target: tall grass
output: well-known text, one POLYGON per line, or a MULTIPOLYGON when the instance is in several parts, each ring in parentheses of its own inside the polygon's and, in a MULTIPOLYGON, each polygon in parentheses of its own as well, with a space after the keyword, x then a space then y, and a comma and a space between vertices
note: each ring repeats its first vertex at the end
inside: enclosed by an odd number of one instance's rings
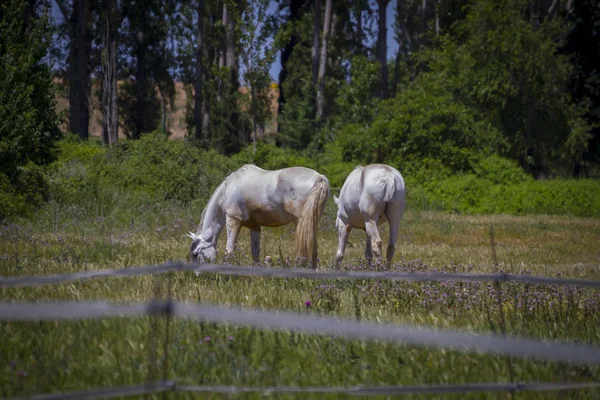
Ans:
MULTIPOLYGON (((3 289, 0 294, 3 301, 72 300, 146 301, 154 297, 159 286, 163 294, 170 283, 174 298, 184 301, 329 315, 392 323, 406 323, 479 332, 500 332, 501 303, 508 333, 600 345, 600 298, 598 292, 514 283, 497 288, 483 283, 414 283, 315 281, 304 279, 272 279, 256 277, 229 277, 210 274, 177 273, 172 275, 100 280, 31 288, 3 289)), ((456 351, 435 350, 369 341, 346 340, 213 324, 202 324, 175 319, 170 327, 168 376, 189 384, 278 385, 404 385, 434 383, 509 382, 508 358, 456 351)), ((566 217, 463 217, 437 213, 409 212, 403 220, 395 268, 404 271, 494 271, 488 233, 490 221, 494 223, 499 268, 509 272, 599 278, 597 242, 600 237, 600 221, 566 217)), ((98 321, 0 323, 0 355, 5 373, 1 379, 4 396, 131 384, 162 378, 164 319, 152 322, 150 318, 110 319, 98 321)), ((183 234, 196 225, 199 215, 190 215, 187 207, 145 209, 143 221, 133 223, 110 218, 76 218, 58 206, 41 212, 37 221, 6 225, 0 230, 1 275, 42 274, 139 265, 184 259, 190 244, 183 234)), ((591 381, 600 379, 600 369, 511 358, 511 368, 517 381, 591 381)), ((292 264, 293 232, 292 226, 263 230, 262 255, 272 264, 292 264)), ((320 259, 324 269, 335 254, 336 238, 332 222, 334 207, 329 203, 320 234, 320 259)), ((361 269, 365 238, 363 232, 352 232, 345 269, 361 269)), ((521 393, 518 398, 596 398, 598 390, 552 394, 521 393)), ((242 233, 235 263, 250 264, 249 239, 242 233)), ((495 393, 448 396, 452 398, 496 398, 495 393)), ((221 255, 224 249, 224 240, 218 244, 221 255)), ((342 398, 334 395, 317 398, 342 398)))
MULTIPOLYGON (((0 225, 0 276, 60 273, 151 264, 186 259, 190 243, 184 234, 196 227, 208 194, 239 162, 151 136, 112 150, 66 141, 61 144, 62 156, 48 172, 50 202, 31 217, 0 225)), ((1 301, 105 300, 117 302, 148 301, 170 285, 174 298, 183 301, 337 316, 382 322, 403 323, 478 332, 501 332, 503 319, 507 334, 600 345, 600 294, 596 291, 513 283, 499 287, 482 283, 413 283, 317 281, 302 279, 271 279, 256 277, 234 277, 180 272, 172 275, 98 280, 41 287, 0 289, 1 301)), ((452 351, 370 341, 348 340, 177 320, 169 324, 168 377, 184 384, 283 385, 297 386, 400 385, 483 382, 532 381, 599 381, 600 369, 588 367, 452 351)), ((461 215, 422 210, 413 191, 403 220, 393 268, 404 271, 496 271, 600 279, 600 220, 567 216, 461 215), (488 233, 493 222, 498 265, 494 262, 488 233)), ((162 318, 110 318, 96 321, 0 322, 0 394, 7 396, 132 384, 162 379, 163 340, 167 326, 162 318)), ((293 225, 262 231, 261 248, 263 264, 293 266, 293 225)), ((334 201, 329 201, 319 231, 319 253, 321 268, 331 268, 337 245, 334 201)), ((362 260, 366 238, 363 231, 352 231, 342 269, 367 269, 362 260)), ((598 398, 598 389, 557 393, 523 393, 518 398, 598 398)), ((242 231, 233 264, 251 264, 249 235, 242 231)), ((443 398, 497 398, 497 394, 460 394, 443 398)), ((279 396, 283 398, 342 398, 341 396, 279 396)), ((225 244, 224 236, 217 247, 222 256, 225 244)), ((384 225, 383 240, 388 236, 384 225)))

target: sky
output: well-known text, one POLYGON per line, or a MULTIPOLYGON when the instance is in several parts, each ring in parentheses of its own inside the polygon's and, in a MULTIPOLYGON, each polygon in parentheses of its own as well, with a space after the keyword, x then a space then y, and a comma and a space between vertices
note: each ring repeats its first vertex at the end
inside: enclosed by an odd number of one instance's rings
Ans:
MULTIPOLYGON (((394 21, 396 4, 397 0, 391 0, 388 5, 387 12, 387 48, 388 58, 394 56, 398 49, 398 44, 395 39, 393 27, 394 21)), ((281 63, 279 55, 269 70, 273 81, 277 82, 280 70, 281 70, 281 63)), ((58 21, 62 20, 62 16, 55 0, 52 0, 52 15, 54 19, 58 21)), ((270 15, 276 11, 278 3, 273 0, 271 0, 268 11, 270 15)), ((372 10, 376 10, 377 4, 375 0, 370 0, 372 10)), ((367 38, 366 44, 374 44, 375 38, 367 38)))

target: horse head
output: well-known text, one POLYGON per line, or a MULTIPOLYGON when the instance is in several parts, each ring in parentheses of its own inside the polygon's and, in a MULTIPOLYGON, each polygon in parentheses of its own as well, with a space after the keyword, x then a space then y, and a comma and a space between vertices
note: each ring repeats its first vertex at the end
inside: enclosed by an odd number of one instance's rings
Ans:
POLYGON ((214 261, 216 254, 216 250, 215 246, 211 243, 206 241, 199 235, 190 232, 187 236, 191 238, 193 242, 192 243, 190 249, 190 259, 192 262, 207 261, 214 261))

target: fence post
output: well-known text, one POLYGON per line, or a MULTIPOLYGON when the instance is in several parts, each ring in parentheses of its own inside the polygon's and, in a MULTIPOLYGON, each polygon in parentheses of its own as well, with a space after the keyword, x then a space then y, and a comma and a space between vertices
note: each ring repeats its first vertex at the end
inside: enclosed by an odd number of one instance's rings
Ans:
MULTIPOLYGON (((169 353, 170 331, 173 315, 172 287, 172 273, 167 274, 167 299, 165 305, 164 313, 165 317, 165 330, 164 349, 163 372, 162 381, 165 382, 168 380, 168 365, 169 353)), ((166 390, 161 397, 166 400, 167 396, 166 390)), ((173 390, 176 389, 174 385, 173 390)))
MULTIPOLYGON (((506 320, 504 310, 502 296, 503 298, 503 290, 502 292, 503 284, 496 280, 494 283, 495 290, 497 291, 497 301, 499 309, 500 325, 500 329, 503 336, 506 337, 506 320)), ((494 264, 496 268, 495 272, 498 273, 498 263, 494 237, 494 229, 493 224, 494 223, 490 222, 490 234, 492 255, 494 264)), ((514 382, 514 373, 512 365, 511 356, 506 356, 508 370, 510 383, 513 384, 514 382)), ((511 395, 511 399, 515 400, 516 394, 516 388, 510 391, 511 395)))
MULTIPOLYGON (((147 385, 151 385, 158 380, 157 351, 157 340, 159 324, 159 317, 155 314, 159 311, 158 306, 161 295, 161 290, 160 279, 156 278, 154 284, 154 295, 151 302, 152 306, 150 308, 151 312, 149 316, 150 320, 149 322, 148 345, 148 364, 147 385)), ((151 399, 152 395, 147 393, 144 398, 151 399)))

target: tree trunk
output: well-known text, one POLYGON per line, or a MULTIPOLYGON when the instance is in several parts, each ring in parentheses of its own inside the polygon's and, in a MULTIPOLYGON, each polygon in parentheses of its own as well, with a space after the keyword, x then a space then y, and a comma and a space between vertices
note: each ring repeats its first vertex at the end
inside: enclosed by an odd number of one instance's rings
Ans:
MULTIPOLYGON (((219 57, 218 62, 219 68, 223 68, 226 64, 226 60, 225 47, 226 47, 225 40, 225 35, 221 39, 220 45, 218 49, 219 53, 219 57)), ((227 8, 223 1, 219 1, 218 6, 219 14, 221 18, 221 22, 223 27, 227 27, 227 23, 228 17, 227 12, 227 8)))
POLYGON ((320 12, 321 4, 321 0, 315 0, 314 4, 313 19, 313 39, 311 52, 312 70, 312 80, 313 86, 316 86, 318 78, 319 58, 319 38, 321 22, 320 12))
POLYGON ((77 132, 82 139, 87 139, 89 135, 90 84, 90 73, 88 63, 88 48, 90 40, 88 36, 88 27, 90 14, 87 0, 77 0, 77 13, 78 17, 77 24, 77 63, 78 95, 78 100, 80 104, 80 111, 77 117, 77 132))
MULTIPOLYGON (((138 44, 136 65, 135 86, 136 95, 135 116, 135 125, 134 138, 139 139, 144 131, 145 129, 144 112, 146 109, 146 77, 145 64, 146 50, 145 41, 142 39, 138 44)), ((139 36, 143 37, 144 34, 143 29, 139 36)))
POLYGON ((238 88, 239 84, 238 75, 238 60, 235 47, 235 21, 232 12, 224 4, 225 36, 225 65, 230 71, 231 89, 234 93, 238 88))
MULTIPOLYGON (((286 101, 286 95, 284 82, 286 81, 288 74, 288 61, 292 53, 294 48, 298 42, 298 37, 294 29, 289 40, 285 45, 281 53, 281 69, 279 75, 279 88, 278 109, 278 113, 280 116, 284 109, 284 105, 286 101)), ((292 23, 300 20, 305 0, 289 0, 289 16, 288 21, 292 23)), ((279 129, 281 125, 278 125, 278 132, 279 129)))
POLYGON ((427 0, 423 0, 422 2, 421 13, 421 39, 420 44, 421 49, 424 48, 425 44, 425 39, 424 35, 426 34, 427 28, 427 9, 428 5, 427 0))
POLYGON ((204 0, 198 0, 197 7, 197 17, 198 19, 196 37, 195 70, 195 80, 194 111, 195 134, 196 138, 200 140, 204 137, 203 130, 204 130, 203 115, 203 58, 204 44, 203 40, 204 30, 204 0))
POLYGON ((116 143, 118 139, 118 103, 117 82, 118 78, 117 65, 117 34, 121 21, 118 10, 116 8, 115 0, 105 0, 105 7, 106 19, 105 21, 103 43, 104 49, 101 64, 103 79, 102 104, 102 138, 104 143, 108 145, 112 145, 116 143))
POLYGON ((27 3, 24 9, 23 19, 23 23, 24 31, 27 35, 30 34, 31 30, 31 20, 35 15, 35 0, 27 0, 27 3))
POLYGON ((319 63, 318 80, 317 103, 317 118, 320 119, 324 118, 324 102, 325 80, 327 61, 327 50, 332 14, 332 0, 326 0, 323 34, 320 59, 319 63))
MULTIPOLYGON (((330 45, 331 41, 335 39, 336 35, 336 31, 338 20, 338 15, 334 12, 333 11, 332 15, 329 33, 329 43, 330 45)), ((334 59, 331 56, 331 54, 328 50, 328 65, 330 69, 333 69, 335 65, 334 59)))
POLYGON ((257 133, 258 135, 257 126, 257 112, 255 96, 255 89, 254 84, 251 84, 251 100, 253 119, 253 161, 254 163, 256 157, 256 153, 257 133))
POLYGON ((356 29, 356 36, 357 54, 363 54, 363 34, 362 15, 363 11, 362 9, 362 5, 360 0, 355 0, 355 4, 354 9, 355 7, 356 29))
POLYGON ((89 127, 90 75, 88 63, 88 48, 90 40, 88 36, 88 27, 90 15, 87 0, 73 0, 72 8, 70 14, 63 0, 57 0, 57 4, 60 9, 68 28, 69 40, 69 121, 68 125, 70 131, 78 135, 83 139, 87 139, 89 135, 89 127))
POLYGON ((392 86, 392 96, 396 97, 399 82, 400 66, 402 55, 403 53, 408 63, 410 59, 410 53, 412 45, 410 36, 408 33, 406 26, 406 12, 404 0, 397 0, 396 9, 396 24, 398 32, 397 33, 399 44, 398 51, 396 55, 393 81, 392 86))
POLYGON ((435 15, 435 32, 436 36, 439 36, 440 34, 440 18, 439 14, 440 0, 437 0, 435 4, 435 11, 434 9, 435 15))
POLYGON ((377 58, 380 64, 379 85, 379 97, 383 99, 388 98, 388 89, 389 83, 387 61, 387 7, 389 3, 389 0, 378 0, 378 15, 379 13, 378 25, 377 58))
POLYGON ((142 16, 140 23, 139 29, 137 33, 136 42, 137 47, 136 52, 137 59, 136 60, 135 85, 136 98, 135 111, 135 126, 133 136, 135 139, 139 139, 146 129, 145 123, 144 114, 147 109, 147 100, 148 96, 147 89, 146 65, 147 37, 146 28, 147 12, 145 2, 142 0, 139 5, 142 16))

